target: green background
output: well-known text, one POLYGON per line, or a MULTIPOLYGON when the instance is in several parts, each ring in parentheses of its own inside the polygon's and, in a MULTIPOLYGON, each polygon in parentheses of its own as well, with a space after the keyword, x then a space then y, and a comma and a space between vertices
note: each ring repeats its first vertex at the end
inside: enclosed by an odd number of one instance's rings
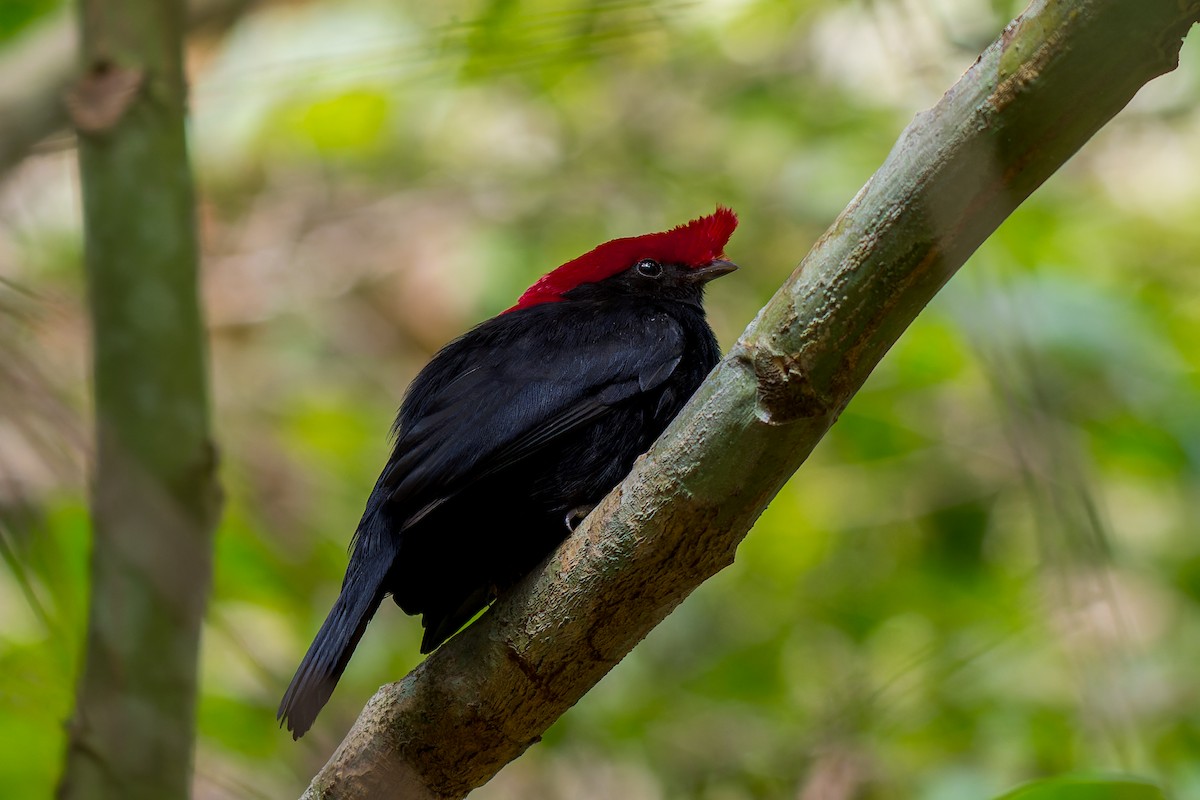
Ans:
MULTIPOLYGON (((274 709, 291 673, 338 591, 350 534, 387 451, 387 430, 408 381, 441 344, 511 303, 540 274, 609 238, 662 229, 729 204, 743 220, 727 251, 744 269, 710 288, 710 318, 726 348, 883 159, 911 116, 933 104, 1021 6, 986 0, 630 2, 327 2, 263 3, 226 33, 192 40, 192 149, 198 177, 216 425, 226 499, 203 654, 196 798, 272 798, 299 795, 376 687, 418 663, 419 623, 383 607, 316 728, 297 744, 276 728, 274 709)), ((525 755, 473 798, 949 799, 994 797, 1025 781, 1069 772, 1141 774, 1177 798, 1200 796, 1200 131, 1200 44, 1185 45, 1181 70, 1156 81, 1000 228, 902 338, 809 461, 767 510, 730 567, 701 588, 525 755)), ((0 784, 6 797, 48 797, 60 768, 86 609, 88 398, 77 181, 70 141, 56 137, 0 183, 0 784)), ((0 53, 57 6, 31 0, 0 6, 0 53)), ((1053 784, 1028 798, 1154 798, 1146 786, 1112 784, 1104 795, 1053 784)))

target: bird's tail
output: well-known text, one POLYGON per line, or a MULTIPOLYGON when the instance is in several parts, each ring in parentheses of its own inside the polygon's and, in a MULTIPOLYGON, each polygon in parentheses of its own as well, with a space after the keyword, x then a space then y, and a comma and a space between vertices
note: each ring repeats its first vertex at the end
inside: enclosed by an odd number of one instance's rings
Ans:
POLYGON ((366 554, 361 546, 355 549, 339 596, 304 657, 281 701, 277 716, 297 740, 307 731, 331 695, 362 635, 385 595, 383 584, 393 559, 381 553, 366 554))

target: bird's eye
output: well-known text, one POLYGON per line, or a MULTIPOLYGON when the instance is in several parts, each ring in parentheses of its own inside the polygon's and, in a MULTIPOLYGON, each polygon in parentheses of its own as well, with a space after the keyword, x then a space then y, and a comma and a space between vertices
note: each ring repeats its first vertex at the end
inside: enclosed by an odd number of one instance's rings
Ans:
POLYGON ((662 273, 662 266, 656 261, 652 259, 642 259, 635 266, 637 273, 643 277, 652 278, 658 278, 662 273))

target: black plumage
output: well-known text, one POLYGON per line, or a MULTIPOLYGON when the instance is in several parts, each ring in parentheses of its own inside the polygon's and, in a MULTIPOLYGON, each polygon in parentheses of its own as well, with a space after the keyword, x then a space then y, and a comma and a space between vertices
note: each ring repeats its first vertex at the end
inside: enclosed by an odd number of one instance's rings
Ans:
POLYGON ((339 598, 306 654, 281 703, 279 714, 296 738, 304 733, 325 704, 373 614, 388 594, 406 613, 423 615, 422 653, 431 652, 506 588, 532 569, 562 541, 576 522, 627 474, 636 458, 650 447, 720 358, 718 347, 701 305, 704 283, 735 268, 717 258, 700 265, 639 259, 620 272, 487 320, 442 349, 411 383, 397 417, 392 455, 373 488, 352 542, 350 560, 339 598))

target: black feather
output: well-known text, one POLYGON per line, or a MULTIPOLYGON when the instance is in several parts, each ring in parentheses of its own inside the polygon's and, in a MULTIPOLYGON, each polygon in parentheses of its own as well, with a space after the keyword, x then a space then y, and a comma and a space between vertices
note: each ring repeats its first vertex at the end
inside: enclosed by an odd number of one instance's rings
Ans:
MULTIPOLYGON (((297 740, 307 731, 331 695, 370 620, 385 596, 384 583, 391 561, 386 552, 368 552, 365 548, 356 548, 344 579, 340 594, 309 648, 282 699, 276 715, 297 740)), ((388 537, 369 533, 361 540, 386 544, 388 537)), ((363 521, 368 526, 382 524, 377 515, 363 521)))
POLYGON ((538 565, 568 533, 568 519, 574 510, 594 506, 630 469, 634 461, 657 438, 718 360, 719 352, 701 307, 701 288, 680 265, 668 265, 664 280, 650 284, 630 272, 570 291, 562 301, 521 308, 486 321, 442 349, 412 382, 398 415, 392 453, 373 490, 352 542, 350 563, 342 592, 283 698, 278 714, 297 737, 306 731, 332 691, 372 615, 388 592, 406 613, 423 615, 422 654, 435 649, 507 587, 538 565))

